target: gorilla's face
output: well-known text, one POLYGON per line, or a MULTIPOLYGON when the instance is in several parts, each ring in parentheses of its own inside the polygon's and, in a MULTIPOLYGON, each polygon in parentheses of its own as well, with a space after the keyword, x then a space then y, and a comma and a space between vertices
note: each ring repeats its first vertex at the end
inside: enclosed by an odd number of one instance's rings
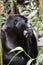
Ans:
POLYGON ((4 30, 8 33, 6 34, 12 35, 16 34, 17 36, 17 33, 21 33, 26 29, 27 19, 24 17, 20 15, 16 15, 18 14, 14 15, 10 15, 8 18, 6 24, 5 22, 5 26, 4 30))
POLYGON ((15 23, 14 21, 15 25, 16 29, 17 28, 19 35, 21 32, 21 35, 26 28, 27 23, 27 19, 25 17, 18 15, 20 16, 16 15, 18 16, 15 16, 15 23))

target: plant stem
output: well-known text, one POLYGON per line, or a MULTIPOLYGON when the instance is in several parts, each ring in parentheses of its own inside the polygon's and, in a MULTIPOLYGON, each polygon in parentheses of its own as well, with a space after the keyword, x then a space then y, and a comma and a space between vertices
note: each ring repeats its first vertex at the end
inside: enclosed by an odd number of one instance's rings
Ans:
POLYGON ((20 53, 24 51, 19 51, 18 53, 13 56, 7 65, 11 65, 10 64, 15 57, 20 53))
POLYGON ((29 56, 31 55, 29 55, 24 51, 25 54, 31 59, 33 59, 29 56))

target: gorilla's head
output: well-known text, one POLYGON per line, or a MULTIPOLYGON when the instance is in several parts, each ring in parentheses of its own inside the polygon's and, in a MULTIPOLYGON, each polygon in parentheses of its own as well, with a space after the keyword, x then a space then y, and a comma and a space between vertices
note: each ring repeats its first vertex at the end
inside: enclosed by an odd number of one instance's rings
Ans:
POLYGON ((26 28, 27 23, 27 19, 25 17, 18 14, 13 14, 15 15, 9 15, 9 16, 6 23, 5 23, 3 27, 4 29, 4 31, 6 31, 8 35, 17 35, 17 33, 22 34, 20 33, 24 33, 23 32, 26 28))

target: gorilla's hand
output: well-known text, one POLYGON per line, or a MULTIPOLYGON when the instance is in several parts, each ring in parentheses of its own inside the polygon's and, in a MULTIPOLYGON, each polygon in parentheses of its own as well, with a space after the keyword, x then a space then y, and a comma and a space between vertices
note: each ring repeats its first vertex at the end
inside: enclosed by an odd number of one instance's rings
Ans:
POLYGON ((26 38, 28 37, 28 31, 24 30, 24 32, 23 33, 26 38))

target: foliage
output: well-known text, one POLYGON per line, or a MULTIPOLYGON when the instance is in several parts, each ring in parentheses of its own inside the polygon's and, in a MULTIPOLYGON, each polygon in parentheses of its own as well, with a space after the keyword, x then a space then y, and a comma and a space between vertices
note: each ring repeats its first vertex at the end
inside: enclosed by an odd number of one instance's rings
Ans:
POLYGON ((3 5, 3 1, 0 1, 0 5, 3 5))
POLYGON ((41 54, 37 57, 36 61, 36 64, 34 65, 43 65, 41 63, 43 60, 43 54, 41 54))
POLYGON ((30 59, 27 63, 26 65, 30 65, 32 62, 33 60, 34 62, 34 59, 30 59))
MULTIPOLYGON (((36 64, 35 65, 42 65, 41 62, 43 61, 43 48, 41 48, 41 50, 39 51, 39 55, 37 56, 37 58, 34 59, 29 56, 21 47, 18 47, 14 49, 7 53, 9 54, 18 50, 18 52, 12 57, 12 59, 9 61, 8 65, 12 62, 13 59, 15 59, 16 56, 19 54, 19 53, 24 52, 27 56, 30 57, 30 60, 27 62, 27 65, 30 65, 32 61, 34 61, 36 59, 36 64)), ((43 30, 43 21, 41 21, 39 20, 40 19, 39 16, 37 16, 36 15, 34 16, 35 18, 32 17, 33 19, 32 19, 32 26, 34 28, 36 27, 38 28, 38 31, 43 30), (35 20, 33 21, 33 20, 35 20), (38 22, 40 22, 38 23, 38 22)), ((33 12, 33 10, 35 10, 38 9, 38 5, 36 3, 32 2, 33 0, 29 0, 29 2, 30 4, 28 9, 27 8, 22 10, 20 14, 22 14, 22 13, 25 10, 26 11, 27 9, 28 13, 26 13, 26 15, 28 14, 32 14, 30 12, 33 12), (34 5, 34 4, 36 4, 34 5)), ((11 0, 8 0, 8 2, 5 5, 8 11, 8 9, 11 8, 10 4, 11 5, 11 0)), ((0 5, 3 5, 3 2, 2 1, 0 1, 0 5)), ((14 0, 14 1, 17 4, 17 0, 14 0)), ((1 23, 0 23, 0 28, 1 28, 1 23)), ((22 7, 21 8, 22 9, 22 7)), ((40 13, 39 14, 40 14, 40 13)), ((24 15, 24 14, 23 15, 24 15)), ((27 17, 27 16, 26 17, 27 17)), ((31 19, 30 19, 31 20, 31 19)), ((1 20, 0 20, 1 21, 1 20)), ((31 21, 30 21, 31 22, 31 21)))
POLYGON ((34 65, 43 65, 41 63, 43 60, 43 46, 41 49, 39 53, 41 53, 36 57, 38 58, 34 58, 34 59, 29 56, 22 47, 16 47, 16 48, 8 52, 9 54, 13 52, 18 51, 11 59, 8 64, 9 65, 11 64, 9 63, 11 63, 13 59, 15 59, 16 56, 22 52, 24 52, 30 59, 27 63, 26 65, 30 65, 32 62, 33 61, 36 59, 36 64, 34 65))
POLYGON ((14 1, 17 5, 17 0, 15 0, 14 1))
POLYGON ((42 46, 39 52, 39 54, 43 54, 43 48, 42 46))
POLYGON ((30 58, 31 58, 25 51, 22 47, 15 47, 17 48, 13 49, 7 53, 9 54, 13 52, 18 51, 11 59, 7 65, 11 65, 9 64, 11 63, 13 59, 15 59, 16 56, 22 52, 23 52, 30 58))
POLYGON ((39 27, 39 30, 43 30, 43 23, 41 23, 39 27))

